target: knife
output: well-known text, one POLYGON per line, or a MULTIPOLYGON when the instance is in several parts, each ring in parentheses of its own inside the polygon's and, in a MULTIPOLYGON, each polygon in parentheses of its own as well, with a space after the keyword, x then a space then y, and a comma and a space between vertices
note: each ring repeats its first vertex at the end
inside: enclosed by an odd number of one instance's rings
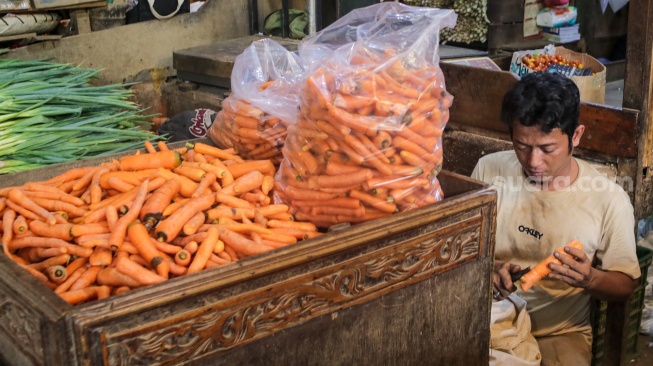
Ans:
POLYGON ((513 273, 511 273, 511 278, 512 282, 515 282, 520 280, 522 276, 529 272, 531 270, 530 267, 527 267, 525 268, 513 273))

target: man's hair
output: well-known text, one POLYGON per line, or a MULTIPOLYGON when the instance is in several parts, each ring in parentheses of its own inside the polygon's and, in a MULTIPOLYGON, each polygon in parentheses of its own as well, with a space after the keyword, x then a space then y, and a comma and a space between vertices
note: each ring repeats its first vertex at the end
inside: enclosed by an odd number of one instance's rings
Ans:
POLYGON ((578 88, 572 80, 559 74, 551 73, 537 73, 524 75, 519 82, 505 94, 502 105, 501 120, 508 125, 511 136, 514 124, 518 123, 524 126, 538 126, 543 133, 550 133, 554 128, 559 128, 569 137, 569 147, 570 153, 572 148, 572 137, 578 125, 580 109, 580 97, 578 88))

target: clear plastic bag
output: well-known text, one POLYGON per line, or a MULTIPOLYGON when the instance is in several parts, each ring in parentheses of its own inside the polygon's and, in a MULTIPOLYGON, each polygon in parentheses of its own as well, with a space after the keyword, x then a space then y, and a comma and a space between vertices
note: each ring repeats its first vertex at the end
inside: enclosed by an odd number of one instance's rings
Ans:
POLYGON ((281 149, 284 143, 288 126, 296 120, 300 102, 298 85, 305 76, 304 69, 300 63, 298 57, 270 38, 253 42, 242 54, 236 58, 231 77, 232 94, 223 101, 222 108, 208 134, 215 144, 223 148, 234 148, 244 159, 270 159, 277 164, 281 158, 281 149))
POLYGON ((302 89, 301 117, 289 128, 283 152, 284 157, 276 178, 275 202, 288 204, 298 220, 309 221, 323 228, 343 222, 356 223, 415 208, 441 200, 443 196, 437 177, 442 165, 442 133, 448 118, 448 110, 454 98, 446 92, 443 75, 438 64, 439 29, 455 26, 456 14, 451 10, 416 8, 393 2, 387 2, 352 11, 324 30, 304 40, 299 47, 300 58, 310 70, 302 89))

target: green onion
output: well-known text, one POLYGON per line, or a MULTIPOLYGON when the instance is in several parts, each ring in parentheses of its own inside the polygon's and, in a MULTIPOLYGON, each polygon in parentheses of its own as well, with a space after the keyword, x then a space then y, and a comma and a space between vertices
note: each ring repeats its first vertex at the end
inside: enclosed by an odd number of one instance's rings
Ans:
POLYGON ((90 80, 96 77, 101 70, 87 69, 42 60, 26 61, 15 59, 0 59, 0 174, 14 173, 51 164, 67 162, 84 158, 109 155, 142 147, 145 141, 155 141, 162 138, 149 131, 149 119, 154 115, 141 115, 142 111, 139 106, 130 100, 134 96, 128 88, 132 83, 95 86, 90 84, 90 80))

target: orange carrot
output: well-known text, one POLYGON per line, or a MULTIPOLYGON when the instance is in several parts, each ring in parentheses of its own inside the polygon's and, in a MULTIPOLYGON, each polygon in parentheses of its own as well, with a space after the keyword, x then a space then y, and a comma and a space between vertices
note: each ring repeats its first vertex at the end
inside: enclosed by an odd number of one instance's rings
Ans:
POLYGON ((113 258, 112 252, 108 248, 96 247, 91 255, 88 259, 90 264, 93 266, 98 266, 102 267, 110 264, 113 258))
POLYGON ((131 190, 135 187, 134 185, 127 182, 123 179, 119 177, 115 176, 111 176, 113 177, 109 177, 106 181, 107 186, 108 185, 107 189, 114 189, 122 193, 127 192, 131 190))
POLYGON ((93 167, 93 168, 88 171, 88 172, 78 179, 76 181, 72 186, 72 190, 75 191, 87 188, 96 172, 99 168, 100 167, 93 167))
MULTIPOLYGON (((190 241, 190 242, 186 244, 183 248, 183 250, 185 250, 191 254, 193 254, 197 251, 198 247, 198 243, 195 241, 190 241)), ((208 236, 208 233, 206 233, 206 236, 208 236)))
POLYGON ((158 141, 157 143, 157 147, 158 147, 160 151, 168 151, 170 150, 166 143, 163 141, 158 141))
POLYGON ((17 215, 21 215, 25 217, 26 219, 31 220, 41 220, 43 219, 36 214, 15 203, 12 201, 7 199, 5 202, 7 209, 14 211, 17 215))
POLYGON ((370 206, 375 208, 384 212, 393 213, 397 211, 397 206, 393 203, 389 202, 385 199, 362 192, 358 190, 351 190, 348 195, 352 198, 358 199, 370 206))
POLYGON ((137 218, 145 200, 148 189, 149 180, 145 180, 141 185, 135 198, 128 212, 120 218, 116 223, 109 239, 109 244, 113 250, 119 249, 122 244, 123 243, 127 233, 127 226, 137 218))
POLYGON ((18 215, 13 221, 12 226, 12 230, 14 234, 14 235, 18 236, 25 235, 29 229, 25 217, 21 215, 18 215))
POLYGON ((98 291, 100 286, 89 286, 91 287, 86 287, 67 291, 65 292, 58 293, 61 298, 65 301, 71 305, 75 305, 94 299, 98 299, 98 291))
POLYGON ((178 252, 175 255, 174 259, 177 264, 183 266, 188 266, 191 260, 191 253, 184 249, 183 249, 178 252))
POLYGON ((269 215, 288 212, 288 206, 283 204, 275 204, 257 208, 233 208, 222 206, 217 207, 206 211, 207 219, 211 221, 224 217, 237 220, 241 218, 243 214, 250 219, 254 218, 254 214, 255 210, 259 210, 260 214, 265 217, 269 217, 269 215))
POLYGON ((246 256, 264 253, 268 251, 274 248, 259 244, 244 237, 235 232, 230 230, 223 227, 219 227, 219 233, 220 239, 233 248, 238 252, 246 256))
POLYGON ((142 223, 136 221, 128 225, 127 232, 127 236, 129 237, 130 241, 138 250, 143 257, 156 272, 159 275, 165 278, 169 277, 169 264, 163 260, 163 257, 159 250, 153 244, 149 235, 148 230, 142 223))
POLYGON ((291 186, 287 186, 284 190, 284 194, 286 194, 290 199, 301 200, 319 200, 317 201, 327 200, 335 197, 337 195, 330 193, 326 193, 318 191, 306 189, 302 189, 291 186))
POLYGON ((190 235, 196 233, 199 228, 199 227, 203 225, 206 219, 206 216, 204 212, 198 212, 185 223, 182 228, 184 234, 186 235, 190 235))
POLYGON ((66 270, 66 268, 60 265, 56 265, 48 267, 44 270, 44 273, 48 278, 51 281, 56 284, 60 284, 66 280, 68 276, 66 270))
POLYGON ((132 289, 128 286, 119 286, 121 287, 116 287, 114 291, 114 295, 119 295, 123 293, 129 292, 132 289))
POLYGON ((234 178, 238 178, 242 176, 251 171, 256 170, 264 174, 270 175, 274 175, 275 171, 274 164, 269 160, 249 160, 241 163, 234 164, 227 166, 227 168, 234 178))
POLYGON ((13 250, 22 248, 33 247, 49 248, 50 247, 65 247, 68 251, 69 254, 84 257, 88 257, 92 254, 93 250, 89 248, 86 248, 71 244, 63 240, 55 238, 49 238, 22 236, 24 237, 14 238, 9 244, 9 250, 13 250))
POLYGON ((206 171, 199 168, 193 167, 183 164, 172 170, 177 174, 184 176, 196 182, 200 182, 205 175, 206 175, 206 171))
POLYGON ((141 285, 139 282, 128 276, 122 273, 115 268, 107 267, 99 271, 97 275, 96 281, 99 285, 114 286, 127 286, 133 288, 140 287, 141 285))
MULTIPOLYGON (((278 235, 291 236, 301 240, 310 238, 316 236, 317 231, 309 231, 300 229, 292 228, 272 228, 274 235, 278 235)), ((283 243, 282 241, 278 243, 283 243)))
POLYGON ((297 229, 307 231, 318 231, 315 225, 309 222, 295 222, 291 221, 273 220, 269 220, 267 224, 272 228, 284 228, 297 229))
MULTIPOLYGON (((183 162, 182 166, 194 167, 204 171, 207 173, 211 172, 216 175, 217 178, 224 178, 226 174, 226 170, 216 164, 220 160, 216 160, 216 161, 211 163, 203 162, 183 162)), ((198 156, 202 156, 199 153, 198 156)))
POLYGON ((22 186, 26 189, 24 192, 25 195, 31 198, 41 198, 64 202, 74 205, 78 207, 84 205, 84 201, 77 197, 68 194, 55 188, 55 191, 32 190, 28 190, 28 187, 32 187, 36 189, 40 188, 40 185, 32 186, 28 183, 22 186))
POLYGON ((200 196, 205 193, 206 190, 209 189, 212 184, 216 182, 217 178, 215 174, 213 172, 209 172, 202 178, 196 188, 196 189, 191 196, 191 198, 195 198, 200 196))
POLYGON ((153 243, 156 248, 160 251, 162 255, 165 254, 169 254, 173 255, 180 251, 182 248, 179 246, 162 242, 150 237, 151 242, 153 243))
POLYGON ((215 201, 215 195, 206 195, 191 199, 165 219, 158 224, 155 231, 157 239, 168 242, 174 239, 182 229, 184 224, 197 213, 209 209, 215 201))
POLYGON ((94 167, 82 167, 80 168, 74 168, 67 171, 59 175, 44 181, 44 183, 62 183, 72 181, 80 178, 86 174, 89 171, 94 169, 94 167))
POLYGON ((330 188, 345 187, 365 182, 373 177, 371 169, 360 169, 359 171, 351 173, 338 175, 339 176, 319 175, 309 177, 309 184, 315 188, 326 187, 330 188))
POLYGON ((81 257, 75 259, 66 266, 66 270, 68 274, 70 274, 74 273, 77 269, 81 268, 88 262, 88 258, 81 257))
POLYGON ((197 183, 187 177, 180 175, 175 173, 170 170, 161 168, 156 171, 157 175, 168 180, 176 180, 180 183, 180 187, 179 191, 183 197, 190 197, 194 193, 197 188, 197 183))
POLYGON ((168 180, 162 186, 155 190, 149 198, 144 203, 139 216, 146 226, 151 229, 163 218, 163 211, 169 206, 171 201, 177 194, 181 188, 181 184, 176 180, 168 180))
POLYGON ((20 206, 34 213, 40 217, 44 218, 48 224, 53 225, 58 222, 57 221, 53 214, 37 204, 31 199, 24 194, 20 189, 14 188, 9 190, 7 194, 7 199, 20 206))
POLYGON ((196 253, 195 254, 193 259, 188 268, 188 274, 194 273, 199 271, 203 269, 209 260, 210 256, 213 252, 215 246, 220 237, 220 233, 218 227, 211 227, 207 232, 207 236, 205 240, 200 244, 196 253))
POLYGON ((361 206, 361 200, 357 198, 351 197, 338 197, 329 199, 321 200, 292 200, 292 207, 305 207, 324 206, 341 207, 345 208, 356 209, 361 206))
POLYGON ((73 283, 69 290, 70 291, 80 289, 91 286, 95 282, 98 272, 103 268, 98 266, 91 266, 73 283))
POLYGON ((183 237, 178 237, 171 241, 172 244, 184 247, 193 241, 200 242, 204 240, 206 238, 207 234, 206 232, 199 232, 194 234, 183 237))
POLYGON ((60 294, 69 290, 73 283, 75 283, 88 268, 83 267, 79 267, 75 271, 71 271, 67 269, 68 274, 68 278, 65 280, 54 289, 55 293, 60 294))
POLYGON ((156 149, 150 141, 145 141, 144 144, 144 146, 147 152, 150 153, 156 153, 157 150, 156 149))
POLYGON ((110 230, 113 230, 119 218, 117 210, 115 206, 114 205, 110 205, 105 208, 105 213, 107 224, 110 230))
POLYGON ((125 257, 121 257, 116 260, 116 269, 120 272, 130 277, 138 282, 143 285, 150 285, 162 282, 166 280, 166 279, 140 265, 129 258, 125 257))
POLYGON ((252 190, 261 187, 265 176, 261 172, 257 171, 251 171, 236 179, 235 179, 233 183, 224 187, 221 192, 227 194, 232 194, 236 195, 251 191, 252 190))
POLYGON ((238 156, 216 147, 211 146, 203 143, 196 143, 192 146, 196 153, 214 156, 221 159, 226 160, 233 160, 237 162, 243 162, 244 160, 238 156))
MULTIPOLYGON (((113 177, 119 178, 125 182, 131 184, 135 186, 140 185, 144 180, 152 177, 156 173, 156 169, 145 169, 147 170, 133 171, 114 171, 107 173, 103 174, 100 178, 100 186, 105 189, 109 189, 110 187, 108 183, 108 180, 113 177)), ((95 209, 92 205, 90 209, 95 209)))
POLYGON ((223 191, 218 191, 216 194, 216 201, 230 207, 237 208, 251 207, 255 207, 253 204, 246 200, 235 197, 233 195, 224 193, 223 191))
POLYGON ((180 165, 182 160, 178 151, 168 150, 170 151, 161 151, 154 153, 147 154, 126 156, 119 159, 120 167, 121 171, 133 171, 160 168, 169 169, 173 169, 180 165))
MULTIPOLYGON (((548 267, 551 262, 559 265, 563 264, 552 254, 539 263, 528 272, 521 277, 520 281, 522 290, 527 292, 534 284, 553 271, 548 267)), ((572 247, 578 249, 583 250, 582 244, 577 240, 572 240, 564 246, 556 249, 555 251, 563 255, 570 255, 564 252, 564 247, 572 247)))

